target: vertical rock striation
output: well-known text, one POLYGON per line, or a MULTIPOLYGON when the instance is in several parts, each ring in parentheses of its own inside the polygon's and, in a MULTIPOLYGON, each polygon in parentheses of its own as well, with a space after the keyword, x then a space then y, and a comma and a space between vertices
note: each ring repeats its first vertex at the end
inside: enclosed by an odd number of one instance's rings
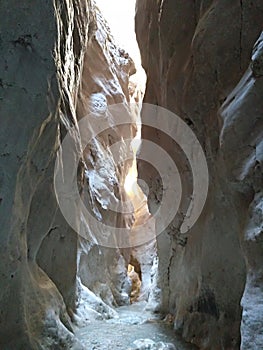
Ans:
MULTIPOLYGON (((96 7, 95 20, 95 28, 88 45, 88 49, 85 55, 77 108, 78 119, 85 118, 89 124, 89 119, 96 117, 99 124, 105 123, 103 118, 107 117, 106 122, 107 129, 97 135, 84 151, 85 172, 86 176, 85 197, 94 216, 99 220, 111 226, 130 228, 134 220, 131 207, 131 214, 122 214, 117 212, 122 203, 128 200, 124 187, 125 180, 134 158, 130 143, 136 133, 136 124, 129 105, 130 98, 129 91, 129 76, 135 73, 135 66, 129 55, 116 45, 107 24, 96 7), (115 126, 115 118, 114 111, 107 112, 107 107, 117 103, 119 111, 127 117, 122 120, 130 120, 130 124, 115 126), (115 164, 116 154, 109 148, 116 143, 118 146, 119 164, 115 164)), ((81 240, 79 274, 83 283, 110 305, 120 305, 129 302, 128 290, 127 269, 129 261, 129 250, 121 250, 104 247, 100 247, 94 243, 87 232, 91 232, 99 240, 103 235, 107 236, 108 228, 103 229, 98 226, 92 227, 88 221, 82 236, 89 239, 81 240)))
POLYGON ((262 332, 263 322, 263 304, 262 300, 263 292, 262 265, 263 251, 262 247, 263 199, 262 189, 263 185, 262 167, 263 163, 263 139, 262 135, 263 125, 263 105, 262 101, 263 85, 262 77, 263 57, 263 36, 262 32, 254 47, 250 65, 239 83, 227 98, 220 111, 223 124, 220 135, 220 142, 227 173, 227 177, 235 186, 237 192, 242 194, 239 205, 245 208, 238 214, 244 216, 244 225, 240 234, 240 239, 246 263, 247 272, 245 289, 241 303, 243 307, 241 329, 241 349, 260 349, 263 345, 263 336, 262 332))
MULTIPOLYGON (((1 49, 0 66, 0 196, 1 224, 0 323, 0 349, 54 349, 69 348, 73 340, 72 322, 82 287, 80 281, 109 303, 115 304, 126 301, 119 285, 127 283, 125 253, 117 249, 103 249, 78 236, 69 225, 59 210, 53 185, 54 169, 57 152, 65 135, 69 132, 73 144, 72 156, 81 160, 78 170, 69 181, 77 182, 81 191, 89 194, 84 201, 90 211, 101 211, 103 218, 108 209, 100 202, 101 192, 91 185, 91 172, 103 181, 108 192, 114 187, 120 203, 125 196, 122 186, 130 163, 121 168, 107 149, 109 145, 126 137, 133 137, 135 130, 131 116, 131 125, 117 131, 109 124, 111 138, 96 139, 83 151, 77 121, 88 113, 87 105, 99 110, 101 101, 107 106, 117 102, 126 105, 129 99, 128 90, 129 75, 134 71, 132 60, 114 44, 106 24, 91 0, 84 0, 44 2, 37 0, 33 2, 1 1, 0 6, 0 45, 1 49), (103 166, 108 172, 107 176, 102 172, 103 166), (96 161, 90 155, 95 151, 96 161), (113 178, 115 183, 109 183, 109 178, 113 178), (97 271, 92 270, 96 264, 97 271)), ((130 225, 134 218, 115 214, 107 217, 107 224, 130 225)), ((73 201, 71 210, 77 227, 82 225, 78 206, 73 201)), ((121 147, 121 159, 125 160, 126 152, 131 153, 128 147, 121 147)), ((61 165, 67 155, 60 152, 57 157, 61 165)))
MULTIPOLYGON (((192 189, 191 169, 175 144, 165 136, 147 127, 142 126, 142 138, 157 143, 170 153, 183 177, 184 194, 179 210, 179 214, 158 238, 159 271, 158 286, 162 290, 160 307, 162 311, 171 312, 175 315, 175 328, 186 339, 205 349, 238 349, 240 345, 240 327, 242 312, 240 302, 243 294, 242 347, 246 349, 262 347, 262 314, 255 311, 255 306, 262 298, 262 248, 260 236, 262 232, 262 124, 262 103, 260 97, 262 93, 262 40, 257 43, 250 67, 252 48, 262 29, 263 7, 261 0, 250 3, 242 1, 164 1, 139 0, 136 9, 136 31, 142 57, 142 62, 148 78, 144 102, 162 106, 177 114, 191 127, 204 149, 208 165, 210 181, 208 197, 202 215, 187 234, 181 234, 180 228, 190 202, 192 189)), ((139 177, 146 181, 150 189, 149 205, 151 212, 155 211, 160 190, 158 174, 148 164, 138 161, 139 177)))

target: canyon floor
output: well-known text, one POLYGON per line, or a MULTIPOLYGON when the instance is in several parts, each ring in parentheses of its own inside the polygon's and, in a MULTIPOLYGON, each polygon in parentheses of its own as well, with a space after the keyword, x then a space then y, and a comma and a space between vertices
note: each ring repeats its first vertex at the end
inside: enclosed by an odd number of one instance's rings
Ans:
MULTIPOLYGON (((133 350, 137 349, 144 350, 148 349, 151 350, 192 350, 197 348, 186 343, 176 336, 169 322, 163 321, 160 316, 149 311, 145 310, 146 303, 141 302, 126 306, 122 306, 117 309, 118 317, 112 319, 100 321, 93 321, 85 327, 76 330, 76 336, 83 347, 88 350, 118 350, 133 350)), ((78 350, 80 345, 76 345, 72 350, 78 350)))

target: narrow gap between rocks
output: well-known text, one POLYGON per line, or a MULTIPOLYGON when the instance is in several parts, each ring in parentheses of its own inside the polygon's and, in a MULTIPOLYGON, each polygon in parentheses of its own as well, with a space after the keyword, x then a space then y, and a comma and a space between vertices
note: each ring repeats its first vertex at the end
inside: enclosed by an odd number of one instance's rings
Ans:
POLYGON ((127 175, 124 181, 124 189, 133 208, 134 221, 131 227, 129 251, 124 253, 124 255, 129 255, 127 259, 127 275, 129 282, 128 293, 130 303, 148 300, 153 278, 152 273, 153 260, 157 260, 156 253, 155 238, 153 239, 155 228, 153 225, 149 225, 148 220, 150 216, 147 203, 147 199, 138 184, 136 154, 140 146, 141 138, 141 128, 140 111, 144 95, 146 83, 146 75, 141 63, 140 52, 136 38, 134 21, 136 1, 130 0, 124 3, 119 0, 115 0, 111 2, 104 0, 97 0, 96 3, 103 16, 109 25, 109 29, 116 43, 120 48, 121 54, 125 57, 130 56, 134 63, 136 72, 129 76, 129 101, 132 117, 136 125, 136 134, 131 143, 131 147, 133 152, 133 158, 127 175), (138 246, 137 241, 142 242, 136 237, 146 236, 145 243, 138 246))
MULTIPOLYGON (((119 0, 110 1, 104 0, 96 0, 98 7, 108 23, 114 39, 121 48, 123 57, 130 55, 136 66, 136 74, 131 75, 129 81, 129 91, 132 114, 136 124, 137 132, 131 144, 134 157, 124 182, 125 192, 132 203, 134 220, 130 231, 130 247, 123 250, 113 274, 119 273, 119 279, 122 279, 122 283, 113 285, 124 298, 115 299, 114 303, 116 308, 111 312, 106 311, 106 316, 95 320, 75 330, 76 335, 82 345, 87 349, 137 349, 190 349, 190 347, 177 339, 172 328, 172 323, 167 315, 158 315, 158 305, 159 291, 156 284, 156 278, 158 263, 155 235, 155 226, 148 210, 147 199, 137 182, 137 171, 136 156, 141 140, 140 111, 146 84, 146 76, 141 64, 139 49, 137 44, 134 25, 135 7, 135 0, 130 0, 124 3, 119 0), (122 269, 123 263, 122 255, 125 258, 126 271, 122 269), (138 241, 144 243, 138 245, 138 241)), ((90 284, 91 291, 107 303, 105 292, 98 286, 98 282, 90 283, 91 275, 99 273, 99 268, 93 272, 91 265, 89 274, 86 266, 82 275, 87 275, 85 285, 90 284)), ((82 299, 84 310, 90 303, 90 296, 82 299)), ((98 255, 101 249, 94 247, 94 256, 99 264, 98 255)), ((102 301, 99 308, 107 308, 102 301)), ((99 280, 99 275, 94 278, 99 280)), ((118 278, 114 280, 119 282, 118 278)))
POLYGON ((137 179, 137 169, 136 154, 140 146, 141 138, 140 111, 142 104, 146 83, 146 75, 141 63, 141 59, 139 49, 136 38, 134 21, 136 1, 130 0, 124 3, 119 0, 115 0, 110 3, 105 0, 97 0, 96 3, 103 16, 108 23, 114 39, 123 52, 124 56, 130 56, 135 65, 136 72, 129 77, 129 95, 131 112, 135 121, 137 130, 134 138, 131 143, 133 154, 133 160, 124 182, 124 188, 127 195, 132 204, 134 212, 134 221, 131 230, 130 246, 127 270, 127 275, 130 282, 129 295, 129 299, 131 303, 147 300, 151 286, 152 281, 151 270, 156 253, 155 240, 152 239, 155 228, 151 225, 149 228, 148 221, 150 215, 148 210, 147 199, 138 184, 137 179), (143 235, 151 237, 146 243, 137 248, 137 237, 143 235), (148 257, 142 258, 148 254, 148 257))
POLYGON ((0 300, 0 350, 24 349, 29 350, 187 349, 193 347, 180 341, 180 337, 202 349, 263 349, 262 320, 263 311, 262 294, 263 186, 262 182, 263 78, 263 1, 200 1, 136 0, 135 27, 143 65, 147 73, 146 87, 134 31, 134 14, 135 0, 4 1, 0 2, 0 115, 0 225, 1 229, 0 300))

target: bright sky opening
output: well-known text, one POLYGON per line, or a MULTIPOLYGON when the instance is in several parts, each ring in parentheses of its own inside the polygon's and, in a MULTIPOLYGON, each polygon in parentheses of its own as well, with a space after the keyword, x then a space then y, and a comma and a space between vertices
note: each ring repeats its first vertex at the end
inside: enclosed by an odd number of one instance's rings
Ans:
MULTIPOLYGON (((117 44, 127 52, 133 60, 136 67, 137 73, 131 77, 131 80, 135 82, 140 89, 144 92, 146 80, 146 75, 141 65, 141 58, 135 32, 135 10, 136 0, 96 0, 97 5, 101 11, 103 16, 107 21, 111 30, 111 32, 117 44)), ((137 184, 137 169, 136 162, 135 159, 126 178, 124 187, 127 193, 132 197, 136 196, 144 198, 143 194, 137 184)), ((138 133, 135 139, 140 139, 140 128, 138 128, 138 133)), ((134 144, 134 151, 136 154, 138 142, 134 144)))
POLYGON ((117 44, 122 48, 127 51, 135 63, 137 71, 137 74, 131 79, 143 86, 146 80, 145 73, 141 66, 141 58, 140 53, 136 39, 135 30, 135 24, 134 20, 135 14, 135 8, 136 0, 96 0, 97 4, 108 23, 111 29, 112 34, 115 39, 117 44))

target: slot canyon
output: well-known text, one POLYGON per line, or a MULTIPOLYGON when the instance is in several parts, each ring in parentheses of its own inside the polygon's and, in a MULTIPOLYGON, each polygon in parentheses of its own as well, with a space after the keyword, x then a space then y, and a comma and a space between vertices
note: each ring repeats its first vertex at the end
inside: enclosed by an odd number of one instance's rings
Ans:
POLYGON ((0 350, 7 350, 145 350, 181 350, 190 349, 217 350, 263 350, 263 30, 263 0, 122 0, 122 6, 129 8, 134 38, 124 37, 124 41, 138 46, 139 59, 119 42, 118 33, 125 36, 126 19, 118 11, 118 1, 103 1, 116 14, 111 24, 102 5, 103 0, 0 0, 0 224, 1 228, 0 301, 0 350))

